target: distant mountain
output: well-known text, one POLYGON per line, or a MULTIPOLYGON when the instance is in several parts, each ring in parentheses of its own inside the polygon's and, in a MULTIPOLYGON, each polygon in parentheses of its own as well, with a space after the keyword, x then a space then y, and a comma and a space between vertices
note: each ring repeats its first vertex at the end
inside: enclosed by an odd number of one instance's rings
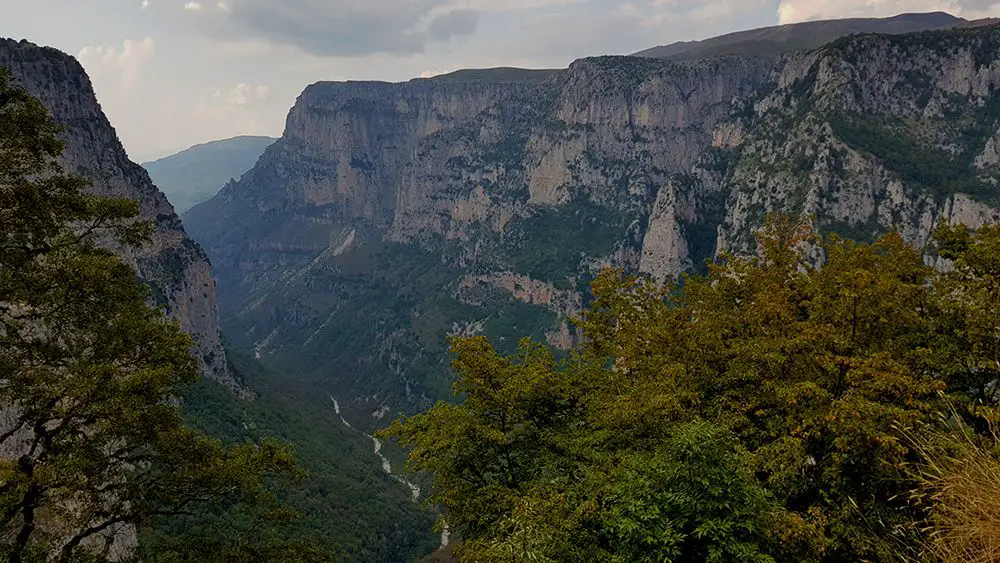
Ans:
POLYGON ((238 178, 245 172, 252 168, 266 147, 274 142, 275 138, 260 136, 240 136, 234 138, 199 144, 173 155, 142 164, 154 182, 166 195, 179 215, 196 205, 211 198, 232 178, 238 178))
POLYGON ((561 69, 528 69, 509 67, 498 67, 486 69, 464 69, 436 76, 430 79, 437 81, 477 81, 484 80, 500 82, 541 81, 561 72, 561 69))
POLYGON ((917 14, 905 14, 889 18, 875 19, 850 19, 806 22, 758 29, 733 33, 702 41, 682 42, 652 48, 633 54, 636 56, 677 60, 694 60, 725 55, 770 56, 797 50, 812 50, 845 36, 862 33, 901 34, 923 31, 946 29, 964 26, 971 22, 942 12, 917 14))

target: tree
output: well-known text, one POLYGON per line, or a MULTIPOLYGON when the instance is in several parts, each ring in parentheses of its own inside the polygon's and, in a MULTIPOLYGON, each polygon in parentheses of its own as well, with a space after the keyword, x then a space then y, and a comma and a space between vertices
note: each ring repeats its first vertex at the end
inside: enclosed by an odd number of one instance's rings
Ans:
POLYGON ((920 459, 910 468, 917 485, 912 495, 917 505, 927 509, 927 519, 922 525, 931 532, 925 540, 925 550, 932 558, 950 563, 995 562, 1000 556, 1000 439, 996 432, 1000 414, 997 408, 996 386, 1000 378, 1000 226, 985 226, 974 233, 964 226, 942 226, 936 232, 938 255, 951 263, 936 284, 944 313, 939 323, 954 336, 954 348, 949 353, 951 360, 965 376, 957 379, 956 385, 966 391, 963 403, 948 401, 948 408, 936 422, 902 429, 910 444, 920 453, 920 459))
POLYGON ((185 426, 173 395, 179 385, 197 379, 197 364, 191 355, 192 341, 160 311, 147 306, 148 293, 131 268, 98 243, 128 246, 142 243, 150 226, 137 220, 138 206, 134 201, 97 197, 86 192, 87 182, 62 170, 56 161, 62 150, 58 129, 38 100, 11 84, 8 74, 0 71, 0 413, 0 551, 11 561, 127 558, 129 549, 119 543, 154 516, 195 510, 198 504, 229 496, 253 503, 269 498, 263 480, 267 475, 294 472, 296 460, 287 446, 274 441, 228 447, 185 426))
POLYGON ((921 515, 905 499, 910 484, 903 476, 903 468, 916 457, 897 432, 897 425, 911 425, 933 417, 941 391, 954 391, 958 380, 969 375, 949 360, 954 339, 935 322, 943 315, 934 287, 935 273, 923 264, 921 255, 893 233, 868 246, 832 237, 822 241, 803 225, 785 218, 774 218, 759 236, 759 255, 751 258, 725 257, 703 277, 689 277, 660 296, 642 281, 607 274, 595 284, 596 299, 582 326, 596 356, 614 358, 638 379, 670 378, 674 383, 681 410, 731 429, 750 453, 750 468, 792 517, 782 533, 779 554, 792 560, 889 560, 917 542, 913 525, 921 515), (826 256, 821 268, 811 263, 812 248, 826 256))
POLYGON ((455 341, 458 405, 440 404, 426 413, 397 422, 385 433, 409 448, 412 467, 435 472, 435 499, 444 505, 446 522, 467 540, 461 553, 470 560, 641 560, 788 561, 895 560, 900 553, 920 550, 923 510, 907 501, 915 480, 908 470, 921 454, 898 430, 935 421, 945 398, 967 407, 968 417, 988 410, 983 403, 997 382, 998 309, 996 228, 974 237, 964 230, 941 231, 941 255, 956 264, 952 274, 941 274, 923 264, 922 255, 893 233, 870 245, 816 236, 807 224, 776 216, 759 235, 757 257, 725 256, 703 276, 688 276, 662 287, 642 278, 608 270, 593 282, 594 301, 579 321, 585 343, 564 362, 556 362, 543 346, 526 343, 516 358, 500 358, 482 338, 455 341))
POLYGON ((950 266, 937 283, 942 308, 946 313, 942 321, 948 325, 941 328, 954 334, 950 356, 955 364, 952 369, 967 376, 956 383, 964 388, 971 397, 988 404, 996 404, 997 398, 996 382, 1000 380, 1000 279, 1000 225, 986 225, 973 234, 967 227, 960 225, 952 227, 942 225, 936 233, 938 255, 950 262, 950 266))
POLYGON ((459 376, 454 389, 466 399, 460 406, 442 402, 425 413, 396 423, 380 436, 397 438, 410 449, 410 464, 415 469, 433 472, 436 484, 431 502, 442 503, 449 528, 464 540, 457 553, 466 561, 559 561, 582 560, 635 561, 773 561, 759 547, 768 542, 767 530, 783 521, 780 512, 746 468, 743 451, 731 433, 702 421, 674 424, 665 419, 652 436, 622 428, 623 418, 614 413, 627 410, 622 381, 600 364, 579 356, 557 363, 548 349, 525 339, 517 357, 501 358, 483 337, 453 340, 454 365, 459 376))

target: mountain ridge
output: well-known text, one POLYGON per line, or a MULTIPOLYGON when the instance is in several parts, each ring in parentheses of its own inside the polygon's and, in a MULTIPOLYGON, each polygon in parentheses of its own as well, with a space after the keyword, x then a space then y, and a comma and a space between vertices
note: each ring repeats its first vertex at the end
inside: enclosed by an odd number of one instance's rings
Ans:
MULTIPOLYGON (((448 334, 486 334, 503 349, 528 334, 565 349, 576 341, 570 319, 586 300, 588 279, 604 265, 662 279, 688 271, 724 250, 741 252, 767 211, 815 212, 820 228, 867 237, 899 225, 918 246, 938 219, 979 223, 996 218, 996 209, 964 194, 958 185, 939 194, 930 193, 844 139, 833 145, 853 162, 827 175, 801 136, 780 145, 776 141, 827 94, 812 88, 813 75, 834 86, 861 75, 860 92, 877 100, 878 76, 900 77, 910 120, 969 107, 992 106, 1000 63, 991 47, 1000 34, 994 27, 897 35, 856 35, 815 51, 778 57, 737 55, 688 61, 612 56, 583 59, 538 81, 412 81, 405 83, 317 83, 305 89, 290 112, 283 137, 269 148, 253 170, 184 217, 217 265, 227 326, 245 338, 241 344, 274 362, 300 367, 302 377, 334 392, 356 420, 369 413, 418 409, 448 395, 449 375, 443 343, 448 334), (868 191, 843 188, 846 176, 852 177, 868 191), (857 61, 886 60, 878 73, 857 61), (906 59, 926 57, 937 69, 906 59)), ((956 124, 982 122, 978 128, 940 127, 940 145, 971 135, 986 159, 992 116, 955 113, 956 124)), ((896 109, 875 105, 857 107, 861 114, 888 120, 896 109)))
POLYGON ((856 18, 810 21, 735 32, 697 41, 682 42, 649 48, 632 54, 632 56, 686 60, 733 54, 746 54, 748 50, 758 55, 776 56, 790 51, 815 49, 843 36, 860 33, 884 33, 891 34, 950 28, 970 23, 969 21, 944 12, 908 13, 886 18, 856 18))
POLYGON ((195 205, 212 197, 230 179, 239 177, 253 166, 266 147, 277 139, 271 137, 245 135, 197 144, 171 155, 142 164, 156 184, 164 193, 173 205, 178 214, 182 214, 195 205))

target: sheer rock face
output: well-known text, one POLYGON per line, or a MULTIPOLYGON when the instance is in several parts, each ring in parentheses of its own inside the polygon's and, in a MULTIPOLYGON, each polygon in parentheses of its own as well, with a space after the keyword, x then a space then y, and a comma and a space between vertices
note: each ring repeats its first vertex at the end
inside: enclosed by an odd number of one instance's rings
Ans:
POLYGON ((10 67, 16 83, 38 98, 63 128, 61 136, 65 143, 62 165, 92 182, 92 192, 102 195, 137 200, 141 206, 141 219, 151 221, 156 227, 150 243, 133 250, 119 249, 124 259, 135 267, 141 278, 151 287, 154 300, 193 337, 203 366, 203 374, 243 393, 242 387, 233 379, 222 344, 213 276, 207 256, 187 235, 173 209, 142 168, 129 160, 113 128, 99 106, 88 77, 75 58, 50 48, 39 47, 30 43, 0 39, 0 67, 10 67))
POLYGON ((487 73, 471 80, 445 77, 402 83, 318 83, 306 89, 289 114, 283 138, 269 148, 253 170, 184 217, 193 234, 206 245, 221 278, 251 284, 274 267, 302 267, 318 254, 343 244, 344 233, 355 232, 362 238, 408 243, 434 239, 472 241, 481 230, 502 234, 512 221, 542 207, 559 206, 580 197, 608 206, 642 212, 674 174, 689 171, 712 141, 715 127, 729 115, 733 99, 751 95, 766 83, 774 63, 771 59, 737 58, 681 65, 663 61, 618 57, 579 60, 565 71, 492 81, 487 73))
POLYGON ((437 256, 426 267, 458 270, 445 287, 455 296, 464 280, 488 280, 505 295, 552 313, 535 334, 565 347, 572 343, 564 303, 585 303, 586 280, 603 266, 619 267, 666 280, 722 252, 753 252, 753 236, 767 213, 779 211, 812 216, 819 230, 865 239, 896 228, 917 247, 926 244, 938 221, 963 222, 973 227, 998 220, 1000 159, 1000 29, 992 27, 889 36, 853 36, 814 51, 767 56, 731 56, 680 63, 631 57, 603 57, 579 60, 565 70, 545 72, 477 71, 404 83, 318 83, 305 90, 288 116, 285 134, 242 179, 184 216, 192 233, 205 246, 226 286, 222 296, 228 321, 243 328, 259 353, 284 354, 306 342, 309 358, 366 358, 353 382, 400 377, 409 397, 422 393, 405 360, 426 347, 432 318, 446 319, 441 335, 454 327, 485 327, 497 316, 483 307, 473 315, 447 304, 398 305, 390 288, 384 296, 393 320, 413 315, 413 325, 371 332, 388 350, 410 330, 421 332, 407 352, 346 348, 331 352, 322 348, 322 340, 343 341, 336 324, 354 311, 346 301, 351 283, 390 279, 408 297, 393 264, 372 266, 363 250, 403 244, 437 256), (532 280, 558 299, 547 299, 502 280, 532 280))
POLYGON ((963 223, 973 228, 1000 221, 1000 160, 997 156, 997 127, 1000 116, 1000 27, 962 31, 925 33, 900 36, 867 36, 841 41, 807 55, 792 58, 775 73, 776 88, 756 99, 751 111, 741 118, 742 129, 752 132, 739 146, 741 155, 734 172, 726 179, 729 198, 724 223, 720 228, 717 249, 745 252, 753 248, 749 234, 760 225, 764 212, 783 211, 812 215, 821 230, 834 230, 855 238, 870 238, 888 230, 897 230, 915 247, 925 246, 939 222, 963 223))
MULTIPOLYGON (((254 169, 184 215, 186 227, 210 255, 223 289, 220 294, 227 325, 261 356, 273 356, 318 374, 345 397, 372 397, 395 408, 412 408, 438 393, 420 385, 430 370, 411 361, 460 327, 502 327, 534 335, 564 349, 578 340, 566 318, 580 309, 589 277, 604 266, 638 268, 647 215, 661 188, 696 164, 737 101, 766 86, 776 60, 743 56, 683 64, 639 58, 603 57, 578 61, 566 70, 545 72, 480 71, 398 84, 359 82, 313 84, 302 93, 288 115, 284 136, 266 150, 254 169), (463 309, 457 302, 409 303, 413 291, 392 271, 365 270, 372 261, 364 255, 389 246, 414 246, 442 258, 426 267, 458 270, 444 282, 447 295, 461 294, 463 279, 492 280, 476 286, 491 296, 463 309), (347 339, 340 321, 363 313, 351 297, 387 280, 398 287, 378 290, 395 328, 373 318, 370 336, 347 339), (587 228, 580 236, 557 232, 563 218, 587 228), (386 396, 394 378, 407 393, 399 403, 386 396), (439 308, 454 310, 460 317, 446 319, 439 308), (560 246, 559 256, 547 256, 549 244, 560 246), (504 302, 507 313, 497 314, 497 302, 504 302), (559 262, 559 274, 545 265, 559 262), (540 217, 554 212, 552 222, 540 217)), ((447 378, 447 364, 435 369, 447 378)))

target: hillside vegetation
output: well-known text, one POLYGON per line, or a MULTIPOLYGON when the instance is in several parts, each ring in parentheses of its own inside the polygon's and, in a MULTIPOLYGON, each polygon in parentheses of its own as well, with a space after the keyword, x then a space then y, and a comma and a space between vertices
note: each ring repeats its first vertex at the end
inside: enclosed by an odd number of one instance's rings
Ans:
POLYGON ((996 389, 1000 366, 1000 225, 973 234, 963 227, 938 229, 935 250, 955 265, 947 274, 934 271, 896 234, 866 245, 832 236, 820 241, 804 223, 775 217, 759 236, 759 258, 724 257, 706 273, 663 286, 607 270, 593 284, 595 300, 579 319, 586 340, 561 360, 548 346, 526 339, 514 356, 499 355, 484 337, 454 339, 457 404, 442 403, 422 414, 399 421, 385 432, 409 448, 412 467, 434 473, 435 500, 446 507, 442 519, 464 542, 457 552, 465 561, 894 561, 944 555, 945 561, 989 561, 1000 542, 989 534, 997 521, 973 524, 976 517, 996 518, 999 502, 986 496, 996 487, 1000 464, 989 429, 997 422, 996 389), (817 267, 808 256, 818 248, 827 258, 817 267))

